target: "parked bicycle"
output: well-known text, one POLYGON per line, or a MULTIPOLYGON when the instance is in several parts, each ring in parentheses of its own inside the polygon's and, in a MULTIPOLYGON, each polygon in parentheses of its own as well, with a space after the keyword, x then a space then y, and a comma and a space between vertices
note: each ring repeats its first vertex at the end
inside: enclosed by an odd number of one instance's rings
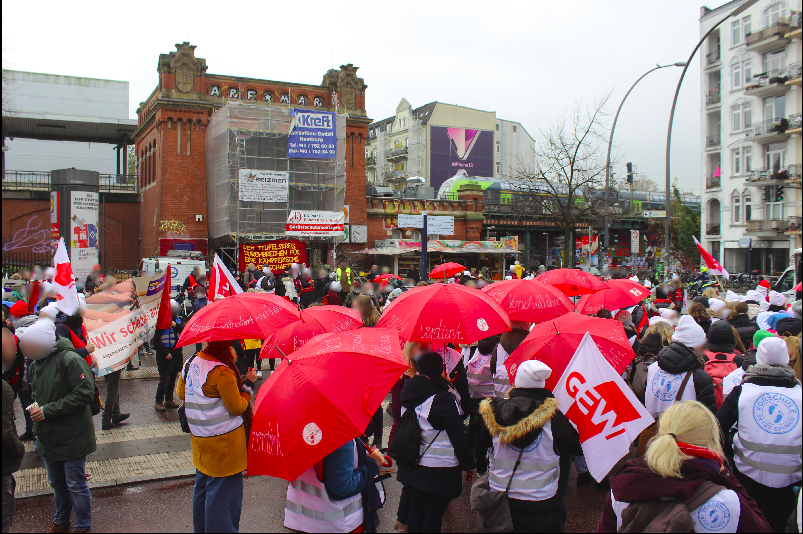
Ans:
POLYGON ((752 287, 756 287, 763 278, 760 270, 754 270, 747 273, 739 273, 732 277, 731 282, 732 286, 737 290, 743 286, 752 287))

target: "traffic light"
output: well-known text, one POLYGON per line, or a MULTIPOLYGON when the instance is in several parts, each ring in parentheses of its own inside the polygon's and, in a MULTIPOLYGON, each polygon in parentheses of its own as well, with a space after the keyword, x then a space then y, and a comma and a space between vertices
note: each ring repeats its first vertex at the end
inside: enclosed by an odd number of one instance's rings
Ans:
POLYGON ((767 202, 771 201, 772 196, 771 191, 771 186, 764 186, 762 196, 762 201, 763 199, 766 203, 767 202))
POLYGON ((780 202, 784 200, 784 196, 783 192, 784 186, 782 185, 777 185, 776 188, 775 202, 780 202))
POLYGON ((632 184, 634 179, 634 173, 633 166, 632 162, 628 162, 626 165, 627 169, 627 183, 632 184))

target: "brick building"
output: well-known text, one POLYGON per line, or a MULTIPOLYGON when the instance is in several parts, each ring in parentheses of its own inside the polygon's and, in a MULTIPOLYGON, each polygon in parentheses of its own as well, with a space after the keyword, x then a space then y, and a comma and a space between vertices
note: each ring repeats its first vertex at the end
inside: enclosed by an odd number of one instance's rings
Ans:
MULTIPOLYGON (((358 68, 349 64, 327 71, 319 85, 272 81, 207 73, 206 60, 195 56, 195 46, 185 42, 176 45, 176 51, 160 55, 158 65, 159 83, 152 93, 137 109, 139 127, 133 137, 136 147, 138 180, 141 197, 141 251, 143 255, 163 254, 180 244, 181 248, 193 248, 207 254, 217 245, 209 243, 207 195, 207 175, 206 132, 213 114, 229 102, 237 102, 325 111, 347 114, 345 148, 345 205, 350 205, 350 224, 367 225, 365 190, 365 142, 367 138, 367 126, 371 121, 365 114, 365 82, 355 74, 358 68)), ((338 251, 349 252, 366 246, 357 243, 338 245, 338 251)))

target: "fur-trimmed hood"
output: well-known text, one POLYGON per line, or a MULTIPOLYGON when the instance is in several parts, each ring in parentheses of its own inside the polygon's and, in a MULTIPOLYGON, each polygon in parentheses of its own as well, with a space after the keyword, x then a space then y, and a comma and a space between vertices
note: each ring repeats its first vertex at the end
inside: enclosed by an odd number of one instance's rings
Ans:
POLYGON ((508 399, 486 399, 480 405, 479 411, 491 436, 499 439, 502 444, 518 447, 524 447, 530 444, 539 436, 542 429, 555 415, 558 411, 558 402, 547 389, 531 389, 513 388, 508 399))

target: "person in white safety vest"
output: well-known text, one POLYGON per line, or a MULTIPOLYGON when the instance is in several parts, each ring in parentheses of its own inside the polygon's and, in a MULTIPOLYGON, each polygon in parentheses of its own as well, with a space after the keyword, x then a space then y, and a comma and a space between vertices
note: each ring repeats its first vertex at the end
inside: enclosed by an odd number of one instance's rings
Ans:
POLYGON ((786 341, 777 337, 769 337, 761 340, 757 348, 755 365, 749 367, 743 377, 741 385, 735 387, 725 400, 717 415, 721 428, 729 429, 735 424, 737 429, 732 438, 732 445, 735 475, 753 498, 776 532, 783 532, 786 520, 793 511, 795 500, 793 486, 801 482, 803 469, 803 446, 801 412, 803 406, 801 386, 789 364, 789 355, 786 341))
POLYGON ((703 369, 702 359, 708 342, 704 331, 690 315, 684 315, 680 320, 672 336, 672 343, 661 350, 656 361, 648 367, 645 397, 645 406, 649 413, 656 418, 677 401, 696 400, 704 404, 715 414, 717 409, 713 380, 703 369))
POLYGON ((499 336, 492 336, 479 341, 474 355, 470 358, 466 367, 466 373, 471 402, 471 409, 468 430, 468 438, 474 449, 475 460, 478 475, 484 474, 487 469, 487 451, 490 443, 485 440, 479 430, 482 425, 482 419, 478 409, 483 399, 495 397, 492 367, 495 368, 496 360, 496 348, 499 342, 499 336))
POLYGON ((618 474, 610 478, 611 490, 606 499, 596 532, 633 532, 771 533, 770 525, 754 501, 751 494, 724 465, 719 426, 716 419, 707 407, 696 401, 683 401, 669 407, 660 419, 658 433, 643 456, 627 461, 618 474))
MULTIPOLYGON (((406 410, 415 410, 416 418, 420 428, 420 436, 414 436, 421 452, 417 466, 400 462, 397 480, 404 485, 409 501, 409 509, 406 523, 409 532, 440 532, 444 513, 451 499, 460 495, 462 491, 462 471, 472 472, 475 466, 473 454, 467 438, 462 416, 458 412, 457 402, 450 384, 443 376, 443 359, 437 352, 427 351, 415 357, 416 375, 405 383, 400 395, 403 417, 406 410)), ((402 437, 398 432, 394 437, 394 446, 402 437)))
POLYGON ((494 491, 508 491, 507 498, 512 516, 514 532, 563 532, 566 516, 563 494, 559 492, 560 455, 583 455, 577 431, 558 408, 558 402, 544 385, 552 371, 545 363, 535 360, 522 362, 517 371, 515 385, 507 399, 487 399, 481 402, 480 409, 486 431, 492 439, 488 477, 490 489, 494 491))
POLYGON ((370 487, 379 473, 379 466, 383 461, 382 453, 377 448, 367 455, 361 440, 353 439, 331 453, 319 462, 305 471, 299 478, 288 484, 285 508, 284 527, 295 531, 309 533, 323 533, 328 532, 345 533, 357 531, 375 532, 378 525, 378 517, 374 511, 366 518, 362 493, 366 491, 379 491, 370 487))
POLYGON ((243 472, 246 468, 247 448, 243 414, 248 410, 250 416, 250 400, 255 389, 256 373, 252 370, 242 379, 235 365, 236 356, 229 341, 212 341, 184 364, 177 386, 178 397, 184 401, 184 410, 191 434, 191 443, 196 476, 193 497, 193 524, 195 532, 238 532, 241 514, 243 491, 243 472))

